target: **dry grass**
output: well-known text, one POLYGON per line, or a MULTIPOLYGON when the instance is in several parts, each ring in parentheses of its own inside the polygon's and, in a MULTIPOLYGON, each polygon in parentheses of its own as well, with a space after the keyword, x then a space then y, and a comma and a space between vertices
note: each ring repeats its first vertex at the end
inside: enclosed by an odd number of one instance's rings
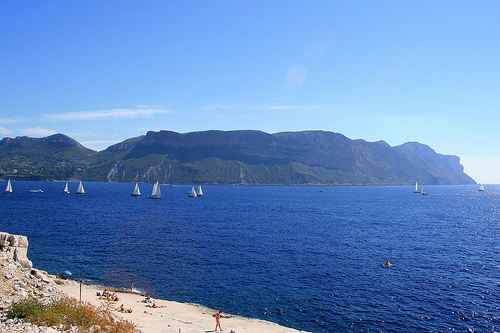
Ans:
POLYGON ((93 306, 89 303, 80 302, 73 298, 65 298, 44 304, 34 298, 30 297, 22 300, 11 305, 8 312, 8 318, 23 318, 32 323, 37 325, 50 326, 61 326, 65 329, 69 330, 71 326, 75 326, 82 330, 86 330, 98 324, 101 328, 100 332, 119 333, 134 333, 138 332, 135 325, 131 322, 120 319, 113 315, 112 310, 109 305, 100 307, 93 306))

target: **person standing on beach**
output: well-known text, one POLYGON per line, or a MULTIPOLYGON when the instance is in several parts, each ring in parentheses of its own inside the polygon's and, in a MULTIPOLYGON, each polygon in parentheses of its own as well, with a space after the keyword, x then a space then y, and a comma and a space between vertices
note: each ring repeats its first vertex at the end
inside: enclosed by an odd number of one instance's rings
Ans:
POLYGON ((130 285, 130 290, 133 291, 133 285, 134 281, 132 281, 130 285))
POLYGON ((221 332, 222 330, 220 323, 220 320, 222 311, 217 312, 215 315, 212 316, 215 317, 216 323, 215 330, 216 332, 219 327, 219 329, 221 332))

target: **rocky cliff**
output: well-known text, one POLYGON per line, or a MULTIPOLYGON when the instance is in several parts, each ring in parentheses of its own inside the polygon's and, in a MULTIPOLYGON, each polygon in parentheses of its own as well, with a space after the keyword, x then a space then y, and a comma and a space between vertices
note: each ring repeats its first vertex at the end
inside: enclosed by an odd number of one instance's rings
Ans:
MULTIPOLYGON (((339 133, 320 131, 286 132, 271 134, 259 131, 212 131, 182 133, 169 131, 149 132, 144 136, 128 139, 101 152, 95 152, 81 149, 78 145, 48 148, 47 143, 43 143, 45 158, 37 154, 39 163, 48 163, 48 151, 59 152, 58 157, 65 151, 64 157, 71 153, 76 154, 73 160, 58 158, 57 165, 66 167, 59 172, 51 168, 51 179, 62 179, 75 178, 90 181, 129 182, 151 182, 221 184, 391 184, 412 184, 416 181, 425 184, 474 184, 474 180, 464 173, 458 157, 439 154, 426 145, 414 142, 392 147, 383 141, 369 142, 362 140, 352 140, 339 133)), ((41 145, 41 142, 35 142, 16 152, 29 159, 29 153, 21 154, 29 150, 34 144, 41 145)), ((6 157, 3 161, 13 158, 1 144, 0 140, 0 156, 6 157)), ((4 177, 12 175, 13 164, 4 167, 4 177)), ((69 142, 68 138, 51 138, 50 142, 61 140, 69 142)))
POLYGON ((4 232, 0 232, 0 251, 6 254, 23 267, 29 270, 32 268, 32 263, 27 259, 28 240, 26 236, 14 235, 9 234, 4 232))
POLYGON ((28 297, 33 297, 43 301, 58 298, 66 296, 61 290, 57 288, 57 284, 67 283, 61 279, 56 279, 45 272, 33 269, 31 263, 26 256, 28 245, 28 240, 26 236, 16 235, 12 235, 4 232, 0 232, 0 332, 43 332, 47 333, 51 332, 56 333, 60 331, 50 327, 43 327, 31 324, 26 322, 21 319, 7 319, 6 312, 8 308, 12 303, 28 297))
POLYGON ((464 173, 458 157, 438 154, 428 146, 418 143, 408 143, 400 146, 392 147, 383 141, 369 142, 362 140, 352 140, 341 134, 322 131, 288 132, 270 134, 258 131, 207 131, 182 134, 169 131, 148 132, 146 136, 138 138, 133 142, 122 143, 108 148, 105 152, 110 160, 107 165, 103 164, 100 172, 104 174, 108 181, 139 181, 150 182, 158 179, 165 182, 180 183, 282 184, 411 184, 417 181, 427 184, 473 184, 474 180, 464 173))

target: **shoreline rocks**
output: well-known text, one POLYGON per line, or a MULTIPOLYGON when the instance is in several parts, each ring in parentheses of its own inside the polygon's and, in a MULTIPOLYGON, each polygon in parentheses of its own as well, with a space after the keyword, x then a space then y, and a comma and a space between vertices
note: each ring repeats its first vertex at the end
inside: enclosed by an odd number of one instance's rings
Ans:
POLYGON ((11 304, 29 296, 36 298, 43 301, 48 301, 66 296, 62 291, 57 288, 57 283, 66 283, 63 281, 56 281, 46 272, 31 268, 32 264, 27 257, 28 240, 26 236, 12 235, 4 232, 0 232, 0 332, 60 332, 55 329, 48 327, 36 326, 19 319, 7 319, 7 310, 11 304))
POLYGON ((32 268, 32 262, 27 258, 28 240, 26 236, 9 234, 5 232, 0 232, 0 251, 11 255, 14 261, 18 263, 25 268, 30 269, 32 268))

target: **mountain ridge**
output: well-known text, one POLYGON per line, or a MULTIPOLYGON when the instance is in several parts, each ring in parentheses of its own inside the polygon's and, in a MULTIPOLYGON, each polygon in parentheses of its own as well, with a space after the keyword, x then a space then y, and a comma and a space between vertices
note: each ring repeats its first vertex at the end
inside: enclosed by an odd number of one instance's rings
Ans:
POLYGON ((59 134, 39 139, 24 137, 0 139, 0 174, 15 178, 22 175, 12 162, 22 160, 25 179, 80 179, 88 181, 127 182, 149 182, 219 184, 382 184, 389 185, 412 184, 416 181, 426 184, 475 184, 474 180, 464 173, 458 156, 437 154, 430 146, 416 142, 409 142, 393 147, 384 141, 369 142, 362 139, 352 140, 342 134, 326 131, 281 132, 272 134, 256 130, 223 131, 213 130, 184 133, 163 130, 158 132, 150 131, 144 135, 128 139, 97 152, 84 147, 72 138, 59 134), (39 169, 37 177, 32 176, 37 164, 39 169), (59 165, 59 171, 54 170, 59 165))

